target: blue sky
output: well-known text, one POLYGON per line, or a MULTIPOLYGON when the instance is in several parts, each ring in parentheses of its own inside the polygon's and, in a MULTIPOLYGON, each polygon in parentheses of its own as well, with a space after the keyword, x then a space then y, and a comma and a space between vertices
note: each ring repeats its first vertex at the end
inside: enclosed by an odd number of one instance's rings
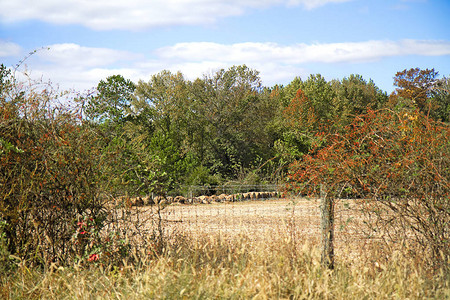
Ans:
POLYGON ((264 85, 287 84, 296 76, 306 79, 311 74, 321 73, 326 79, 341 79, 352 74, 361 74, 366 80, 371 79, 384 91, 392 92, 393 75, 398 71, 415 67, 436 69, 441 76, 450 76, 450 1, 446 0, 130 0, 38 0, 0 0, 0 62, 11 68, 31 51, 43 48, 27 59, 18 70, 36 78, 49 80, 63 89, 73 89, 81 91, 95 87, 100 80, 114 74, 120 74, 136 82, 140 80, 148 81, 151 75, 166 69, 174 72, 181 71, 187 79, 193 79, 233 65, 244 64, 259 71, 264 85))

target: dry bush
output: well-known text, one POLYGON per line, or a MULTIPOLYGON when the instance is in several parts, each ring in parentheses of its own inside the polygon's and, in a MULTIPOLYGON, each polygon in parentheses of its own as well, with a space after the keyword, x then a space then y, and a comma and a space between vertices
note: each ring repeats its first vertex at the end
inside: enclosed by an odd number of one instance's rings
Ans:
POLYGON ((312 150, 310 154, 293 164, 290 175, 289 189, 312 194, 316 193, 319 185, 326 188, 327 197, 338 198, 345 196, 364 199, 363 208, 367 215, 377 220, 368 222, 372 226, 371 230, 386 233, 383 237, 388 243, 397 243, 401 241, 412 241, 421 246, 419 255, 430 262, 436 268, 449 265, 450 250, 450 203, 449 199, 450 181, 450 126, 444 123, 436 122, 419 112, 385 110, 369 111, 363 115, 355 117, 354 121, 343 132, 326 136, 326 145, 312 150))
POLYGON ((5 67, 1 66, 0 71, 0 252, 0 260, 5 270, 19 262, 47 267, 51 264, 70 265, 77 261, 87 264, 124 264, 123 260, 138 261, 131 254, 136 254, 144 247, 142 235, 150 235, 158 244, 159 253, 163 247, 164 238, 161 224, 144 229, 144 224, 158 220, 158 216, 153 216, 148 220, 141 217, 139 213, 122 203, 109 203, 112 197, 108 189, 112 186, 105 183, 105 172, 112 163, 109 159, 117 154, 117 149, 105 148, 101 131, 94 125, 84 121, 81 115, 81 108, 64 94, 58 93, 49 85, 34 82, 22 83, 17 81, 5 67))
POLYGON ((76 256, 81 245, 74 245, 73 237, 78 223, 84 218, 92 219, 96 226, 102 222, 102 205, 98 196, 97 177, 98 150, 95 146, 96 136, 94 131, 81 124, 79 115, 62 105, 58 105, 55 101, 59 96, 52 90, 44 89, 39 85, 23 86, 10 76, 6 70, 2 68, 0 119, 0 130, 2 141, 13 146, 8 149, 4 147, 0 154, 0 218, 3 223, 2 229, 9 253, 26 260, 41 264, 59 261, 65 261, 76 256))

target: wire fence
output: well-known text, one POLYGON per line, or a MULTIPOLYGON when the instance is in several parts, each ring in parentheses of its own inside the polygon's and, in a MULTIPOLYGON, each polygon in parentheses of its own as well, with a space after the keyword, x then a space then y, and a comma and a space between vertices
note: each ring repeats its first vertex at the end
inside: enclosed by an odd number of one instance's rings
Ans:
POLYGON ((282 192, 282 187, 278 185, 274 184, 259 185, 255 184, 226 184, 224 185, 211 185, 203 186, 197 185, 181 186, 181 190, 184 197, 192 197, 204 195, 216 195, 225 194, 229 195, 242 193, 255 192, 282 192))
MULTIPOLYGON (((302 243, 326 244, 324 236, 327 228, 334 228, 333 246, 336 257, 365 255, 367 249, 379 248, 391 241, 388 247, 401 247, 406 239, 415 234, 401 222, 389 206, 391 202, 395 205, 395 199, 374 198, 360 199, 345 198, 333 199, 333 225, 326 228, 322 222, 325 218, 322 208, 327 206, 321 201, 327 198, 325 193, 318 193, 323 197, 309 198, 301 195, 285 196, 281 187, 274 185, 257 186, 253 185, 239 185, 235 186, 216 186, 212 187, 196 186, 187 187, 185 196, 165 197, 151 195, 141 199, 134 199, 133 208, 144 222, 145 231, 150 232, 156 228, 163 228, 168 237, 174 233, 187 233, 193 236, 205 237, 215 235, 228 239, 243 237, 261 241, 275 236, 289 238, 297 244, 302 243), (206 195, 200 191, 207 191, 206 195)), ((319 192, 323 190, 318 186, 319 192)))
POLYGON ((214 202, 207 204, 181 205, 169 205, 161 211, 161 215, 165 222, 170 223, 175 223, 180 226, 185 230, 195 233, 218 233, 224 235, 234 235, 244 234, 256 237, 277 232, 284 231, 289 227, 303 225, 302 230, 309 232, 319 230, 320 220, 319 200, 308 200, 302 199, 296 200, 284 198, 268 198, 264 199, 258 199, 240 200, 233 202, 214 202))
MULTIPOLYGON (((188 233, 193 236, 219 235, 225 238, 233 238, 245 236, 255 240, 262 240, 275 235, 285 235, 304 242, 320 243, 321 235, 321 202, 320 198, 286 197, 282 196, 281 190, 276 186, 244 186, 240 185, 227 189, 213 187, 215 194, 208 196, 195 196, 198 187, 189 187, 186 202, 175 201, 175 197, 169 202, 143 206, 138 208, 142 213, 160 217, 164 227, 169 233, 178 232, 188 233), (231 191, 234 198, 218 198, 225 191, 231 191), (215 200, 201 202, 202 197, 208 197, 215 200), (245 198, 244 194, 253 194, 254 197, 245 198)), ((344 247, 348 248, 352 241, 369 239, 368 235, 361 231, 362 216, 358 200, 340 199, 335 206, 335 212, 336 252, 339 253, 340 249, 344 247)))

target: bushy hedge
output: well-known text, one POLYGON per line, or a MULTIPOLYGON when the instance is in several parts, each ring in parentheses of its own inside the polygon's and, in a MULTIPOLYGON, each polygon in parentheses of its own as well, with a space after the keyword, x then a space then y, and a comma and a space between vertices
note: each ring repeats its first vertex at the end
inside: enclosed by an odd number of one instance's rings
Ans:
POLYGON ((99 151, 96 147, 96 133, 88 127, 81 124, 79 116, 62 105, 58 106, 54 102, 56 95, 40 86, 21 87, 3 66, 1 75, 0 137, 1 137, 0 158, 0 217, 4 239, 8 252, 16 257, 41 264, 58 261, 63 261, 83 254, 83 245, 75 243, 74 237, 78 222, 87 217, 99 223, 102 219, 102 204, 98 196, 99 192, 97 187, 99 159, 99 151))
POLYGON ((364 199, 364 208, 369 215, 376 218, 376 231, 390 233, 389 239, 393 237, 418 242, 425 254, 424 258, 432 260, 434 264, 448 265, 450 254, 450 203, 449 199, 450 183, 450 125, 430 119, 418 110, 413 111, 381 109, 376 111, 370 110, 362 115, 355 117, 353 122, 340 133, 324 135, 320 138, 326 142, 292 165, 288 185, 290 189, 311 194, 317 193, 319 184, 326 188, 327 196, 337 199, 345 196, 364 199))

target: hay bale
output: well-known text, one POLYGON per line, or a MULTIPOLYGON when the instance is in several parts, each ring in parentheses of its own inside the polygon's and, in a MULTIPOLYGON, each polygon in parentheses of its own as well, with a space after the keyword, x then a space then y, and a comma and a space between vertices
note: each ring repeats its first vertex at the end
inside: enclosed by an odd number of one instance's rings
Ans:
POLYGON ((132 198, 130 199, 131 201, 132 206, 144 206, 144 202, 142 198, 140 197, 135 197, 137 198, 132 198))
POLYGON ((179 202, 177 203, 183 204, 187 203, 187 199, 183 196, 177 196, 174 198, 174 202, 179 202))
POLYGON ((234 202, 234 195, 228 195, 225 197, 225 201, 232 202, 234 202))
POLYGON ((221 194, 218 196, 217 197, 220 201, 224 201, 226 199, 227 195, 225 194, 221 194))
POLYGON ((155 203, 151 196, 148 196, 144 197, 144 205, 154 205, 155 203))
POLYGON ((155 204, 159 204, 161 201, 165 199, 163 196, 155 196, 153 200, 155 204))

